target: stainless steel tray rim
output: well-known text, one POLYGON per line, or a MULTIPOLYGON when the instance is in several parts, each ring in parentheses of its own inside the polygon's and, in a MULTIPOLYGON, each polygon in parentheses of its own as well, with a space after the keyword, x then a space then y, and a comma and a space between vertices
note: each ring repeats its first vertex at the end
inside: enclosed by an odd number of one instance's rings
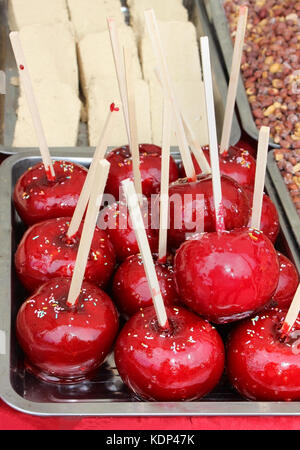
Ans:
MULTIPOLYGON (((5 330, 7 334, 6 345, 6 351, 4 355, 0 354, 0 397, 13 408, 24 413, 41 416, 222 416, 239 416, 243 415, 252 416, 265 416, 300 415, 300 402, 265 402, 239 401, 209 401, 203 400, 191 402, 163 402, 116 401, 99 400, 95 399, 88 401, 56 401, 51 403, 47 402, 43 403, 26 399, 21 396, 13 389, 10 379, 10 340, 11 318, 11 306, 3 308, 3 301, 0 317, 0 330, 5 330)), ((3 287, 2 292, 4 298, 10 298, 11 281, 10 266, 5 258, 11 261, 11 240, 6 238, 12 231, 12 226, 8 218, 11 214, 11 194, 10 189, 12 178, 12 169, 14 164, 27 159, 31 160, 40 159, 38 148, 30 151, 26 149, 20 153, 7 158, 0 167, 0 203, 5 205, 6 216, 0 219, 0 236, 1 240, 0 253, 0 283, 3 287)), ((52 152, 54 159, 69 159, 75 161, 89 163, 93 153, 90 148, 83 157, 73 150, 60 149, 52 152)), ((177 152, 175 147, 172 152, 177 152)))
POLYGON ((26 400, 9 388, 7 392, 1 395, 2 400, 11 407, 20 412, 31 415, 40 416, 167 416, 239 416, 243 415, 252 416, 276 416, 289 415, 291 416, 300 415, 300 402, 255 402, 251 401, 229 402, 207 402, 203 401, 187 402, 103 402, 97 401, 87 403, 83 402, 51 403, 39 403, 26 400), (70 405, 72 409, 70 412, 70 405))

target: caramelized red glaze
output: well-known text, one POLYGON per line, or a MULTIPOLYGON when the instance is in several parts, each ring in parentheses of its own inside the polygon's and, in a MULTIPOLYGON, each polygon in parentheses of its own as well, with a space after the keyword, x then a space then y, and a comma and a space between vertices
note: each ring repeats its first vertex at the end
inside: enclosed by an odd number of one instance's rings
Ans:
POLYGON ((289 336, 284 341, 280 337, 279 330, 288 311, 274 308, 241 323, 231 332, 227 348, 227 373, 232 384, 243 396, 252 400, 267 401, 300 401, 300 322, 299 317, 289 336))
POLYGON ((55 177, 54 181, 49 181, 46 174, 43 163, 39 163, 28 169, 18 180, 15 187, 13 198, 16 209, 22 220, 29 225, 51 218, 72 216, 74 211, 82 188, 86 177, 87 171, 83 166, 66 161, 54 161, 53 165, 55 173, 55 177))
POLYGON ((159 327, 153 307, 149 307, 144 310, 135 314, 125 325, 117 340, 115 348, 115 357, 116 365, 124 383, 135 393, 146 400, 169 401, 191 400, 200 398, 213 389, 218 382, 222 374, 224 366, 224 349, 222 340, 216 330, 206 321, 181 307, 166 308, 169 322, 169 330, 163 330, 159 327))
MULTIPOLYGON (((264 193, 263 198, 260 229, 274 244, 276 240, 280 229, 279 219, 277 211, 275 206, 269 196, 264 193)), ((253 195, 253 190, 251 189, 244 188, 245 192, 248 197, 250 206, 252 209, 253 195)), ((251 216, 249 221, 248 226, 250 226, 251 216)))
POLYGON ((118 317, 117 312, 109 296, 96 286, 87 282, 83 282, 81 292, 75 306, 69 307, 66 302, 70 284, 70 279, 58 278, 49 281, 43 285, 22 304, 17 316, 16 329, 19 342, 26 356, 26 364, 28 369, 43 380, 52 382, 71 383, 80 381, 91 376, 98 367, 102 364, 111 348, 118 330, 118 317))
MULTIPOLYGON (((151 144, 139 144, 140 162, 140 167, 143 195, 149 198, 151 194, 158 193, 160 189, 161 169, 161 147, 151 144)), ((122 181, 128 178, 133 179, 132 157, 128 146, 123 146, 113 150, 106 156, 111 165, 106 187, 106 192, 111 194, 114 196, 114 200, 119 200, 119 189, 122 181)), ((178 172, 177 165, 171 156, 170 159, 170 169, 169 176, 170 182, 175 181, 178 177, 178 172)))
POLYGON ((194 311, 212 321, 216 323, 224 323, 234 321, 248 316, 266 305, 270 301, 278 283, 279 271, 279 264, 276 252, 271 242, 263 233, 253 229, 244 228, 220 233, 213 232, 200 234, 182 244, 176 254, 174 262, 175 279, 181 301, 194 311))
POLYGON ((273 300, 276 306, 283 308, 288 308, 290 305, 298 286, 299 282, 299 278, 297 270, 293 263, 285 256, 278 252, 277 253, 280 267, 279 278, 278 284, 275 292, 273 295, 273 300))
MULTIPOLYGON (((55 218, 34 225, 27 230, 22 239, 15 255, 15 264, 18 275, 24 286, 30 291, 34 290, 46 281, 52 278, 59 277, 72 277, 76 259, 79 243, 82 231, 83 223, 81 224, 75 237, 68 240, 66 235, 70 222, 71 218, 55 218)), ((111 276, 115 266, 115 252, 106 232, 96 227, 93 238, 85 273, 85 279, 103 287, 107 284, 111 276)))
MULTIPOLYGON (((255 160, 247 150, 238 148, 232 145, 227 151, 219 155, 219 159, 220 171, 221 175, 226 175, 230 177, 236 181, 243 186, 254 187, 255 177, 256 164, 255 160)), ((208 162, 210 163, 209 146, 204 146, 206 147, 202 147, 203 151, 208 162)), ((201 174, 202 172, 198 164, 194 155, 192 155, 193 160, 195 168, 197 174, 201 174)))
MULTIPOLYGON (((182 179, 170 185, 169 189, 170 203, 170 227, 168 235, 170 247, 177 248, 186 239, 187 235, 194 233, 195 231, 205 231, 210 232, 216 230, 215 213, 213 198, 212 177, 208 176, 199 175, 196 182, 187 181, 187 179, 182 179), (178 205, 178 198, 182 206, 178 205), (201 228, 197 230, 197 226, 201 228)), ((240 185, 230 178, 226 176, 221 177, 223 204, 223 208, 225 223, 225 228, 229 230, 246 226, 248 223, 250 212, 249 201, 244 191, 240 185)))
MULTIPOLYGON (((126 203, 122 202, 116 202, 103 209, 100 213, 99 220, 98 222, 101 228, 105 228, 110 239, 114 247, 118 261, 123 261, 129 256, 139 253, 139 249, 134 230, 133 230, 130 217, 128 212, 126 203)), ((152 215, 145 202, 146 208, 146 212, 143 213, 147 237, 152 252, 157 252, 158 246, 158 227, 151 228, 152 215)))
MULTIPOLYGON (((118 268, 114 276, 112 284, 112 297, 116 302, 120 311, 127 316, 131 316, 141 309, 152 305, 153 303, 141 255, 129 256, 118 268)), ((165 305, 173 305, 178 302, 176 290, 175 290, 173 270, 171 266, 155 262, 155 268, 159 283, 161 292, 165 305)))

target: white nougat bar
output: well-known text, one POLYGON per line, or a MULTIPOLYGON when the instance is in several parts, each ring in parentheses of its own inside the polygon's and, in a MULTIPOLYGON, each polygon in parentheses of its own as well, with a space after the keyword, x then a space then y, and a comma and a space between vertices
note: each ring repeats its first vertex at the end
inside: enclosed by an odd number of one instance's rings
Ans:
MULTIPOLYGON (((100 33, 89 34, 79 42, 78 49, 80 75, 81 85, 86 96, 90 81, 94 78, 116 78, 115 66, 113 56, 109 32, 105 31, 100 33)), ((122 45, 126 47, 131 55, 133 76, 138 79, 142 77, 135 38, 132 29, 124 24, 118 27, 119 40, 122 45)))
MULTIPOLYGON (((202 81, 182 81, 180 82, 174 82, 173 85, 179 109, 192 130, 198 143, 201 145, 208 145, 207 123, 206 116, 205 99, 204 86, 202 81)), ((150 83, 151 122, 153 143, 157 145, 161 145, 162 139, 162 126, 163 104, 163 95, 161 87, 157 81, 154 78, 150 83)), ((172 134, 171 145, 179 145, 174 131, 172 134)))
POLYGON ((8 18, 10 29, 13 31, 20 30, 22 27, 35 24, 40 24, 44 25, 49 24, 54 24, 60 22, 68 22, 68 12, 66 2, 66 0, 8 0, 8 18))
POLYGON ((78 93, 79 87, 77 61, 75 40, 72 25, 69 23, 59 23, 50 25, 33 25, 25 27, 20 30, 20 37, 29 71, 33 80, 38 82, 47 79, 67 84, 74 90, 74 93, 78 93))
MULTIPOLYGON (((159 22, 159 27, 163 45, 166 56, 168 67, 172 80, 177 81, 190 80, 201 81, 201 75, 200 58, 196 35, 196 30, 194 26, 191 22, 183 22, 173 21, 171 22, 159 22)), ((141 47, 141 55, 144 78, 149 81, 153 78, 156 65, 156 60, 149 35, 145 35, 142 40, 141 47)))
POLYGON ((159 21, 182 21, 186 22, 188 19, 188 14, 186 9, 183 5, 181 0, 129 0, 127 1, 130 11, 130 22, 133 28, 139 39, 145 34, 145 28, 144 11, 148 9, 153 9, 155 13, 156 19, 159 21))
POLYGON ((124 23, 124 16, 121 10, 121 5, 120 0, 67 0, 71 20, 74 26, 77 39, 79 41, 87 35, 91 33, 105 31, 107 28, 107 17, 114 17, 118 23, 124 23))
MULTIPOLYGON (((115 78, 109 79, 94 79, 89 86, 88 95, 88 120, 89 140, 90 146, 97 146, 101 131, 108 113, 110 104, 113 102, 120 107, 120 112, 116 113, 114 125, 111 135, 109 145, 114 146, 128 145, 128 140, 124 122, 123 113, 121 109, 121 104, 117 82, 115 78)), ((149 91, 148 84, 143 80, 136 80, 135 87, 136 111, 137 121, 138 137, 139 143, 151 143, 151 132, 150 109, 149 91)))
MULTIPOLYGON (((44 80, 34 84, 34 89, 40 114, 48 145, 51 147, 75 146, 77 142, 78 129, 80 117, 81 103, 74 91, 70 86, 53 80, 44 80)), ((38 142, 35 133, 24 92, 19 98, 17 116, 13 144, 14 147, 34 147, 38 146, 38 142)))

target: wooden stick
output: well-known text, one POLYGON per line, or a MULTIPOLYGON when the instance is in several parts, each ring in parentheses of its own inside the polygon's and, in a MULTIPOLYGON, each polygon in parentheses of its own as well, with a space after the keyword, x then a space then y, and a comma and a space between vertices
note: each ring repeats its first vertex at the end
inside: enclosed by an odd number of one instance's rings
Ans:
POLYGON ((259 135, 257 157, 256 165, 255 182, 252 207, 251 226, 253 228, 260 229, 261 221, 261 216, 263 200, 264 189, 267 160, 269 141, 270 127, 262 126, 260 130, 259 135))
POLYGON ((168 99, 164 97, 162 137, 161 173, 161 180, 160 203, 160 215, 159 238, 159 247, 158 260, 165 263, 167 254, 167 236, 168 226, 169 204, 169 200, 168 196, 169 190, 169 175, 170 153, 170 147, 172 127, 172 112, 170 103, 168 99))
POLYGON ((138 136, 136 115, 135 94, 135 84, 132 75, 132 59, 128 51, 124 46, 123 50, 124 58, 125 75, 126 81, 126 87, 128 110, 129 125, 130 137, 130 149, 132 157, 133 170, 135 189, 139 197, 140 202, 142 198, 142 185, 140 169, 139 147, 138 140, 138 136))
MULTIPOLYGON (((210 174, 211 172, 210 166, 205 156, 201 146, 197 141, 193 132, 189 124, 185 119, 181 111, 181 117, 184 130, 188 143, 192 151, 203 174, 210 174)), ((162 89, 163 89, 163 86, 159 71, 155 66, 154 71, 157 79, 162 89)))
POLYGON ((172 107, 174 116, 174 123, 180 151, 184 168, 188 178, 192 180, 196 179, 195 171, 183 126, 181 117, 177 103, 168 68, 165 54, 162 43, 159 29, 153 8, 144 12, 149 35, 150 36, 154 52, 155 53, 163 85, 164 95, 168 97, 172 107))
POLYGON ((300 284, 299 284, 296 292, 292 302, 290 306, 281 329, 281 333, 283 337, 288 336, 294 324, 297 319, 300 309, 300 284))
POLYGON ((84 277, 87 262, 93 237, 96 224, 108 175, 110 163, 104 159, 98 162, 94 172, 92 189, 83 228, 77 255, 73 274, 67 301, 67 304, 71 306, 75 304, 79 295, 84 277))
POLYGON ((142 216, 133 182, 129 178, 121 182, 130 215, 133 228, 136 236, 143 262, 154 306, 160 327, 168 328, 168 322, 166 312, 157 277, 149 244, 146 233, 142 216))
POLYGON ((201 146, 197 141, 193 132, 189 124, 185 119, 183 115, 182 116, 182 120, 184 128, 188 141, 189 144, 198 164, 201 170, 202 174, 211 174, 211 169, 209 164, 204 154, 203 150, 201 146))
POLYGON ((82 189, 74 212, 68 230, 67 235, 66 233, 67 238, 71 238, 76 235, 85 212, 88 201, 90 195, 94 174, 98 161, 102 160, 105 156, 106 150, 108 145, 110 132, 112 127, 112 121, 111 119, 115 116, 114 112, 119 110, 113 102, 110 106, 108 114, 97 146, 87 175, 82 189))
POLYGON ((208 39, 206 36, 200 38, 200 42, 203 74, 205 95, 206 101, 207 117, 209 137, 210 153, 210 158, 212 174, 213 191, 216 225, 216 231, 219 232, 225 231, 224 217, 222 200, 221 179, 219 165, 218 145, 217 138, 214 104, 211 68, 209 45, 208 39))
POLYGON ((130 143, 130 132, 129 127, 128 108, 126 90, 126 81, 125 74, 124 59, 121 50, 120 46, 117 26, 116 22, 113 18, 109 17, 107 19, 108 28, 111 42, 114 61, 118 83, 120 96, 122 104, 123 115, 128 139, 128 143, 130 143))
POLYGON ((239 12, 239 16, 236 35, 233 53, 233 57, 232 61, 230 77, 227 95, 222 133, 220 148, 220 153, 227 151, 229 147, 230 137, 232 125, 236 96, 240 73, 240 69, 247 23, 248 8, 245 6, 240 6, 239 12))
POLYGON ((25 58, 20 38, 19 32, 11 32, 9 35, 16 61, 22 85, 24 89, 28 106, 32 119, 42 159, 48 180, 52 182, 55 178, 55 174, 51 158, 39 112, 34 92, 32 83, 25 58))

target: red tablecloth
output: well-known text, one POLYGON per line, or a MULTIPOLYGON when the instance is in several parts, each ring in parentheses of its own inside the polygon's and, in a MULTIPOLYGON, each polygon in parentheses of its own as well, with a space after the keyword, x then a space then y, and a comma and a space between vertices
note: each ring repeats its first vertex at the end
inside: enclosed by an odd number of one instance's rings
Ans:
POLYGON ((146 417, 142 418, 138 417, 125 418, 117 417, 92 417, 84 418, 78 417, 74 418, 64 417, 40 417, 27 415, 14 410, 0 400, 0 429, 7 430, 15 429, 26 430, 56 430, 62 429, 68 430, 72 429, 77 430, 81 429, 86 430, 125 430, 140 429, 163 430, 271 430, 300 430, 300 417, 170 417, 166 418, 154 417, 146 417))

